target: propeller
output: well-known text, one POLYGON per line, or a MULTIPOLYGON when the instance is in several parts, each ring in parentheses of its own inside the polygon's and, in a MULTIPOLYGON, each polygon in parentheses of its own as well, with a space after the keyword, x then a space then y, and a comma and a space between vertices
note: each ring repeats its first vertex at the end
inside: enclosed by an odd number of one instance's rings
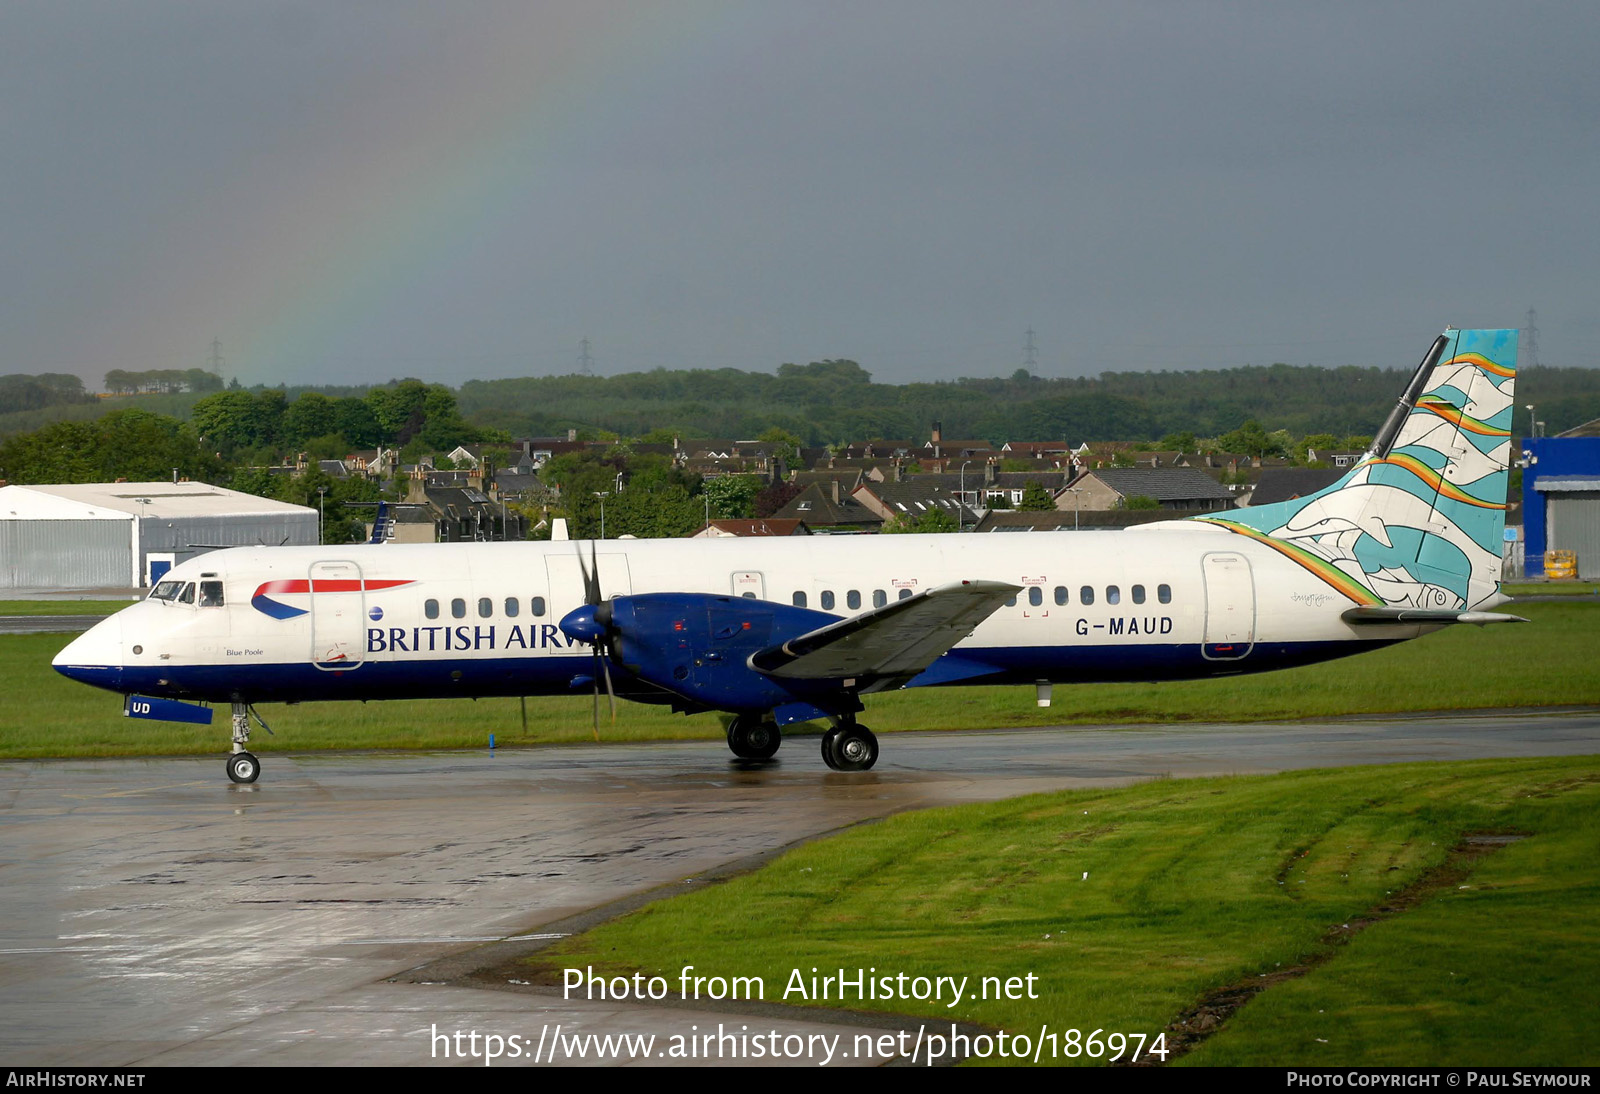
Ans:
POLYGON ((613 725, 616 717, 615 694, 609 670, 609 659, 602 647, 608 643, 613 616, 612 603, 602 598, 595 544, 591 541, 591 563, 585 566, 580 546, 577 550, 584 591, 584 606, 569 613, 560 622, 560 629, 571 638, 588 643, 591 647, 594 665, 591 675, 594 689, 593 730, 595 740, 599 741, 599 682, 604 679, 613 725))

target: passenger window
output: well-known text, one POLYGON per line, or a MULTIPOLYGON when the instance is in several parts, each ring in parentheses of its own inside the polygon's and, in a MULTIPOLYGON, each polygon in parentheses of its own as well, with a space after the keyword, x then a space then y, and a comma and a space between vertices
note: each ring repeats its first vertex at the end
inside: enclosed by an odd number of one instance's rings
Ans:
POLYGON ((756 599, 756 594, 751 591, 747 591, 741 594, 742 598, 752 599, 756 599))
POLYGON ((1171 602, 1171 593, 1170 586, 1164 584, 1160 584, 1157 589, 1158 601, 1163 604, 1167 604, 1171 602))
POLYGON ((439 602, 435 599, 427 599, 424 605, 425 617, 430 620, 439 618, 439 602))
POLYGON ((1134 585, 1131 590, 1133 603, 1137 604, 1141 604, 1145 603, 1146 597, 1145 587, 1141 585, 1134 585))
POLYGON ((1031 586, 1028 591, 1028 597, 1030 605, 1035 606, 1041 605, 1043 601, 1043 591, 1041 587, 1037 586, 1031 586))
POLYGON ((824 590, 820 596, 820 603, 823 610, 833 610, 835 606, 835 594, 830 590, 824 590))
POLYGON ((847 608, 851 610, 856 610, 860 608, 861 604, 861 596, 859 591, 853 589, 848 591, 846 596, 847 608))
POLYGON ((887 602, 887 595, 885 591, 881 590, 874 590, 872 596, 872 600, 874 608, 880 608, 886 606, 887 602))
POLYGON ((545 597, 536 596, 531 599, 531 608, 532 614, 536 617, 541 617, 545 615, 546 609, 545 597))
POLYGON ((1095 599, 1093 587, 1085 585, 1080 588, 1080 603, 1085 606, 1094 604, 1095 599))
POLYGON ((518 616, 520 609, 520 603, 518 599, 513 597, 507 597, 504 601, 504 614, 509 618, 514 618, 518 616))
POLYGON ((900 588, 897 599, 902 600, 909 598, 912 594, 912 590, 908 588, 900 588))
POLYGON ((223 582, 219 581, 201 581, 200 586, 200 607, 219 607, 224 606, 223 582))
POLYGON ((1120 591, 1118 586, 1113 585, 1106 588, 1106 603, 1114 605, 1120 603, 1120 591))
POLYGON ((464 598, 454 598, 451 602, 451 607, 452 617, 458 619, 465 618, 466 614, 466 604, 464 598))
POLYGON ((793 605, 799 607, 803 608, 807 607, 807 594, 803 591, 797 591, 793 594, 792 601, 793 605))
POLYGON ((479 618, 491 618, 493 611, 492 598, 484 597, 478 600, 477 610, 479 618))
POLYGON ((1054 601, 1056 605, 1063 606, 1069 604, 1070 595, 1067 587, 1058 585, 1054 589, 1054 601))
POLYGON ((1008 607, 1016 607, 1018 602, 1017 596, 1013 595, 1006 600, 1005 605, 1008 607))

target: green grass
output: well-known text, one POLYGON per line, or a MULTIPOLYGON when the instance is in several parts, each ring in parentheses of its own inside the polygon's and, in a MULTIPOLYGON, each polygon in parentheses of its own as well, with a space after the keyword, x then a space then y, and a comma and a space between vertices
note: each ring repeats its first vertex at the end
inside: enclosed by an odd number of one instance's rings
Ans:
POLYGON ((132 600, 96 600, 92 599, 74 600, 55 599, 51 600, 0 600, 0 616, 105 615, 109 615, 129 606, 132 600))
POLYGON ((1600 585, 1593 581, 1555 581, 1551 582, 1533 582, 1502 585, 1503 594, 1514 597, 1567 595, 1583 596, 1600 594, 1600 585))
POLYGON ((1212 990, 1326 953, 1330 958, 1303 978, 1270 987, 1184 1062, 1200 1064, 1593 1065, 1592 998, 1600 951, 1600 756, 1312 771, 1258 778, 1160 781, 1111 792, 1069 792, 903 815, 797 849, 749 875, 664 901, 570 939, 529 959, 530 976, 558 982, 565 966, 661 975, 675 986, 685 964, 699 975, 761 977, 768 1001, 780 1001, 794 971, 872 968, 883 974, 1038 977, 1037 999, 969 999, 955 1008, 913 1001, 848 1001, 851 1007, 961 1020, 1015 1032, 1070 1028, 1154 1034, 1212 990), (1333 947, 1324 933, 1374 907, 1439 863, 1464 833, 1521 832, 1529 837, 1479 861, 1461 888, 1451 887, 1333 947))
MULTIPOLYGON (((1288 720, 1412 711, 1600 704, 1600 605, 1537 602, 1517 607, 1531 624, 1451 628, 1420 640, 1322 665, 1265 674, 1186 682, 1060 686, 1048 711, 1035 707, 1032 687, 919 689, 868 698, 864 722, 879 732, 1081 724, 1288 720)), ((253 736, 252 748, 263 752, 313 749, 482 747, 492 731, 502 747, 592 740, 591 701, 579 697, 528 699, 529 729, 524 733, 517 699, 266 705, 262 712, 279 734, 253 736)), ((118 697, 66 680, 48 666, 68 638, 60 635, 0 636, 0 692, 7 700, 0 726, 0 758, 215 753, 225 739, 226 722, 204 727, 124 719, 118 697)), ((715 714, 685 718, 662 709, 621 702, 615 727, 603 713, 601 738, 624 741, 722 737, 722 723, 715 714)))

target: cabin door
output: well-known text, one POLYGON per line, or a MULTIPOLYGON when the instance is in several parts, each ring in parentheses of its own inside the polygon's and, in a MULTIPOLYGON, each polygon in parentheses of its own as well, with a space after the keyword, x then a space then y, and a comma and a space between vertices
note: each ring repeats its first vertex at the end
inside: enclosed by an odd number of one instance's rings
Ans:
POLYGON ((318 669, 334 671, 349 670, 360 666, 365 661, 365 634, 366 622, 362 571, 353 561, 321 561, 312 564, 309 571, 311 630, 311 660, 318 669))
POLYGON ((1226 661, 1243 659, 1253 647, 1256 616, 1252 574, 1247 558, 1237 553, 1214 553, 1204 556, 1203 563, 1206 604, 1203 656, 1209 660, 1226 661))

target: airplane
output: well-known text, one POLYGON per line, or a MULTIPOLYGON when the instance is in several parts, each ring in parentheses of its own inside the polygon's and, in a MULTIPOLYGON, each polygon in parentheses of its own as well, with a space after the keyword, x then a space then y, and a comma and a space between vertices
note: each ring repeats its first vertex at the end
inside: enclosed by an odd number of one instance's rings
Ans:
POLYGON ((147 597, 77 637, 52 662, 65 676, 125 695, 125 715, 210 724, 212 703, 230 705, 233 743, 226 770, 234 782, 254 782, 261 765, 247 749, 256 703, 593 693, 598 726, 599 691, 688 713, 731 713, 727 745, 737 757, 763 761, 778 752, 784 725, 825 718, 821 758, 833 770, 866 771, 879 757, 878 739, 860 720, 864 696, 904 687, 1029 684, 1046 707, 1056 683, 1193 679, 1306 665, 1404 641, 1449 625, 1521 621, 1486 609, 1508 602, 1499 589, 1518 331, 1448 329, 1434 341, 1363 459, 1330 488, 1285 502, 1106 531, 1006 536, 964 534, 784 539, 569 541, 408 545, 374 542, 355 546, 238 548, 207 553, 170 570, 147 597))

